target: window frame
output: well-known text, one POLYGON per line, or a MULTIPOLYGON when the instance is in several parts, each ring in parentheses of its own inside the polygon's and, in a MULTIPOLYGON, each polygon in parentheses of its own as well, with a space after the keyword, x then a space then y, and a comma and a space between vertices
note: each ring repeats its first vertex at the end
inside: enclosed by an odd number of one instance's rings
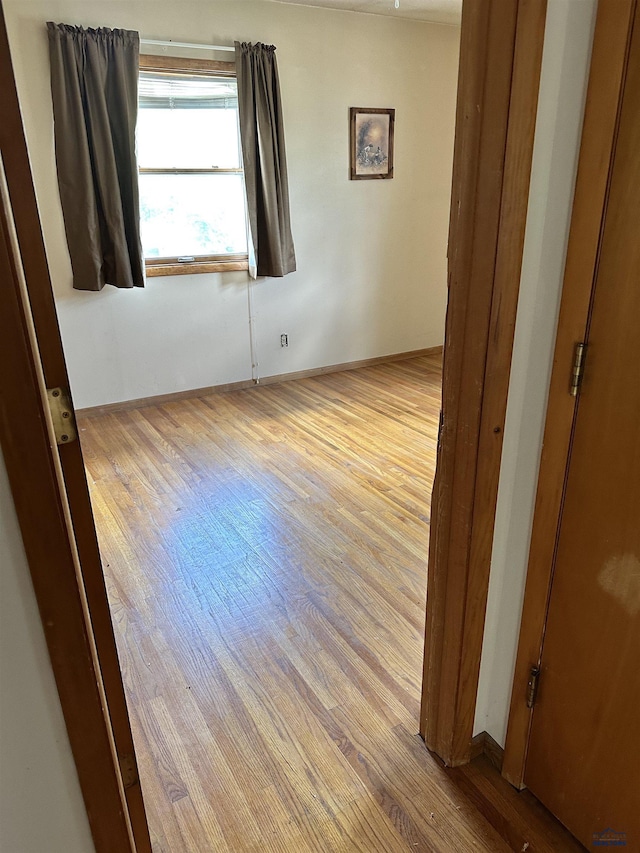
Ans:
MULTIPOLYGON (((179 261, 178 257, 158 259, 144 257, 146 277, 190 274, 211 273, 248 270, 248 252, 239 254, 196 256, 193 262, 179 261)), ((226 77, 236 78, 235 62, 206 59, 183 58, 148 54, 139 54, 139 71, 170 72, 174 74, 226 77)), ((244 174, 243 168, 231 169, 210 169, 142 168, 138 167, 138 174, 208 174, 213 171, 225 174, 244 174)))

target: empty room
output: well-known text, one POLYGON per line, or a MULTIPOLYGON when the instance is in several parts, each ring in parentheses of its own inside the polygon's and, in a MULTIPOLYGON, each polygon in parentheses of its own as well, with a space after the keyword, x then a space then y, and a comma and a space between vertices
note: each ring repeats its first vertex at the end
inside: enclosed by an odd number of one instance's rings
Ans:
MULTIPOLYGON (((589 799, 549 778, 544 736, 553 680, 525 649, 544 611, 531 592, 549 502, 539 490, 553 478, 540 451, 554 406, 554 346, 561 347, 572 245, 568 233, 580 158, 604 162, 604 153, 580 143, 592 45, 596 74, 606 38, 622 43, 632 20, 575 0, 507 4, 453 0, 180 0, 1 0, 6 27, 3 55, 3 267, 16 295, 5 325, 25 347, 24 375, 17 345, 4 335, 16 372, 2 398, 3 492, 4 631, 16 655, 3 655, 3 733, 3 771, 0 849, 28 853, 258 851, 581 850, 586 838, 627 840, 625 794, 606 813, 588 776, 589 799), (19 405, 29 427, 19 439, 7 413, 19 405), (597 800, 589 823, 576 816, 597 800)), ((624 85, 610 70, 601 110, 624 103, 624 85)), ((612 555, 602 589, 628 565, 612 555)), ((633 67, 634 55, 620 48, 619 68, 633 67)))

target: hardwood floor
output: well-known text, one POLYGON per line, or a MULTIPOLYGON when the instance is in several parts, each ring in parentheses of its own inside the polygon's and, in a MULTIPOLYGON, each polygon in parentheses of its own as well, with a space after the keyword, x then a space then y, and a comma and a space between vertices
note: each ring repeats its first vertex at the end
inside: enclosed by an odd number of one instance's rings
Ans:
POLYGON ((482 757, 467 768, 447 772, 428 752, 417 734, 424 624, 429 501, 435 456, 440 394, 440 358, 432 356, 81 420, 80 429, 155 852, 171 853, 215 851, 363 851, 549 851, 581 849, 535 801, 509 787, 482 757))

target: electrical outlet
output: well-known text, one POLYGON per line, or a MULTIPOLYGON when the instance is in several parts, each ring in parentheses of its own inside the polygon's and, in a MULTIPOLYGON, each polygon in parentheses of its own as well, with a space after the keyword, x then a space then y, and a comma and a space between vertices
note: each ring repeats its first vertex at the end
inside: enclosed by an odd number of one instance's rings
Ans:
POLYGON ((280 343, 281 347, 288 347, 289 345, 288 338, 288 334, 281 334, 280 339, 280 343))

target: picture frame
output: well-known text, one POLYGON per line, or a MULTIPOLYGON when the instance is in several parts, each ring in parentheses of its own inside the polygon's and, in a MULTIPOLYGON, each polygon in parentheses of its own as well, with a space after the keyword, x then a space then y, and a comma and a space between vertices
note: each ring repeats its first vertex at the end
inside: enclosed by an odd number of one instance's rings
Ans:
POLYGON ((350 107, 350 180, 393 179, 393 169, 395 108, 372 108, 350 107))

